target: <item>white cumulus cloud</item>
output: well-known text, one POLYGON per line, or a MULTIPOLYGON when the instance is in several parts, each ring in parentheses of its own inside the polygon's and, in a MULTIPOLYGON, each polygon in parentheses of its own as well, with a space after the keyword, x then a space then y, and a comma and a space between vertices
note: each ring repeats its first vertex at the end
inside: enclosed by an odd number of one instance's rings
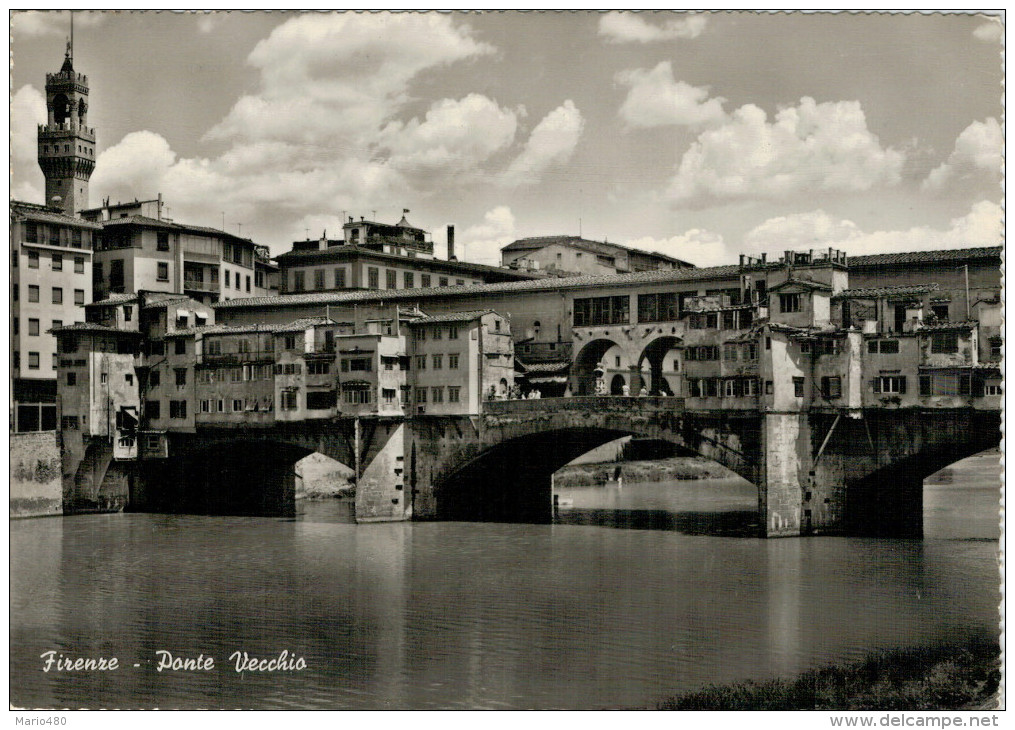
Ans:
POLYGON ((381 144, 391 151, 390 162, 400 170, 428 173, 438 170, 448 173, 464 172, 472 169, 512 143, 514 139, 518 121, 514 112, 500 108, 496 102, 480 94, 471 94, 460 100, 445 99, 434 103, 421 122, 417 117, 406 123, 395 121, 388 124, 381 133, 381 144))
POLYGON ((683 156, 668 189, 668 197, 677 204, 699 205, 706 201, 741 199, 780 198, 805 190, 864 191, 880 185, 893 185, 899 182, 904 156, 902 152, 882 146, 877 137, 868 129, 865 116, 858 101, 818 102, 806 96, 797 106, 780 109, 771 123, 763 110, 752 104, 739 107, 722 124, 702 132, 683 156))
POLYGON ((756 254, 763 252, 769 253, 788 250, 802 250, 832 246, 842 247, 848 242, 863 235, 859 228, 851 221, 830 216, 822 209, 809 212, 771 218, 765 221, 746 234, 743 240, 744 253, 756 254))
POLYGON ((100 153, 96 161, 96 167, 91 180, 92 189, 100 190, 114 200, 124 200, 158 193, 166 175, 176 162, 177 157, 166 140, 159 134, 145 130, 128 134, 118 143, 100 153))
POLYGON ((643 237, 626 241, 624 245, 634 248, 661 253, 703 267, 715 266, 733 263, 733 258, 721 234, 703 229, 691 229, 683 233, 667 238, 643 237))
POLYGON ((248 63, 260 73, 256 90, 238 99, 226 116, 205 135, 223 152, 207 157, 179 157, 167 140, 152 132, 134 132, 100 155, 91 185, 94 196, 128 199, 163 194, 175 219, 218 226, 225 210, 227 222, 243 222, 243 232, 252 231, 277 251, 312 228, 337 225, 340 211, 377 209, 379 202, 396 200, 399 207, 442 186, 468 184, 470 168, 490 163, 513 146, 520 110, 508 110, 480 93, 436 101, 422 116, 412 117, 404 111, 413 100, 409 87, 421 77, 490 53, 495 49, 474 39, 470 28, 452 15, 431 13, 346 13, 299 15, 279 25, 248 55, 248 63))
POLYGON ((523 150, 509 166, 501 181, 505 184, 512 186, 538 182, 544 172, 553 165, 565 162, 570 159, 582 134, 585 122, 581 113, 571 100, 566 100, 563 104, 545 116, 532 131, 523 150))
POLYGON ((44 193, 40 188, 33 184, 28 182, 23 182, 12 185, 10 192, 11 199, 24 202, 39 204, 44 204, 44 193))
POLYGON ((920 226, 899 230, 865 232, 849 220, 832 218, 822 210, 768 219, 744 236, 743 252, 754 254, 765 252, 772 256, 787 250, 816 249, 831 247, 846 251, 848 255, 860 255, 1001 245, 1002 239, 1002 212, 999 205, 990 201, 980 201, 973 205, 966 215, 952 219, 947 228, 920 226))
POLYGON ((653 13, 611 12, 601 16, 599 24, 599 35, 605 37, 610 43, 628 43, 633 42, 646 43, 678 39, 694 39, 701 35, 707 24, 707 16, 702 14, 681 14, 676 17, 669 17, 661 23, 651 23, 645 18, 650 17, 654 20, 677 14, 669 12, 653 13))
POLYGON ((408 84, 420 73, 492 52, 492 47, 474 40, 467 26, 456 24, 450 15, 434 13, 345 13, 325 15, 309 12, 280 25, 249 54, 248 63, 261 72, 260 90, 239 99, 225 119, 208 134, 213 139, 283 140, 344 145, 347 151, 369 146, 383 124, 408 100, 408 84))
POLYGON ((223 18, 223 13, 206 12, 202 12, 198 20, 197 25, 199 32, 206 34, 210 33, 221 25, 223 18))
POLYGON ((973 32, 974 37, 981 41, 991 43, 1000 41, 1003 35, 1003 29, 1000 20, 992 20, 978 26, 973 32))
POLYGON ((37 125, 47 123, 47 113, 45 99, 42 93, 32 85, 26 85, 19 88, 12 97, 10 105, 11 147, 12 163, 36 163, 38 151, 37 142, 37 125))
POLYGON ((702 126, 722 121, 725 117, 723 106, 724 99, 720 97, 710 98, 708 88, 696 87, 675 79, 670 61, 664 61, 652 69, 635 69, 619 72, 614 79, 621 85, 627 87, 628 93, 619 110, 619 114, 628 128, 648 128, 669 125, 702 126))
POLYGON ((499 265, 501 261, 500 249, 516 239, 515 218, 508 206, 498 206, 485 213, 483 221, 464 230, 459 237, 461 243, 458 255, 460 259, 467 255, 469 261, 494 265, 499 265))
MULTIPOLYGON (((63 11, 33 11, 13 11, 11 15, 11 28, 13 33, 30 37, 53 36, 59 36, 70 37, 70 13, 63 11)), ((100 26, 105 20, 102 12, 82 11, 74 11, 74 23, 79 29, 100 26)))
POLYGON ((923 184, 925 189, 934 190, 941 190, 954 181, 967 179, 985 172, 996 177, 1000 175, 1004 142, 1000 125, 996 118, 991 117, 982 122, 976 121, 969 125, 956 140, 954 148, 947 161, 932 171, 923 184))

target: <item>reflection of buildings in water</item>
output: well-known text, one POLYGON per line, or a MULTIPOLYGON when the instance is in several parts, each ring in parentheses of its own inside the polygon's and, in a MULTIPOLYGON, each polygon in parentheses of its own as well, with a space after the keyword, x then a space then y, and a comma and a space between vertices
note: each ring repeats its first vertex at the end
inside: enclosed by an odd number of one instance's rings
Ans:
POLYGON ((803 552, 804 540, 780 540, 762 544, 763 558, 761 579, 767 586, 767 600, 764 607, 766 620, 762 625, 766 626, 767 651, 769 663, 767 674, 788 677, 800 671, 802 657, 808 648, 803 644, 802 599, 806 577, 803 566, 803 552))
POLYGON ((11 520, 10 528, 10 647, 29 645, 39 650, 29 654, 26 662, 23 652, 12 650, 10 656, 10 701, 12 705, 31 706, 62 706, 56 693, 57 685, 53 678, 39 671, 38 655, 49 649, 59 650, 63 646, 55 627, 54 607, 58 605, 62 582, 61 568, 64 554, 62 536, 66 521, 58 517, 51 519, 11 520))

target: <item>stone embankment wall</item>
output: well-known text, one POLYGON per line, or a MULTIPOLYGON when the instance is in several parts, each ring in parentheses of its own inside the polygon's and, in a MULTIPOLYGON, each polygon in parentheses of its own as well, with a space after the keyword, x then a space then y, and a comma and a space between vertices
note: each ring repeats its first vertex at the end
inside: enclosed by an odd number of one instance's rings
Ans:
POLYGON ((30 517, 63 514, 62 503, 61 457, 55 432, 18 433, 10 434, 10 517, 30 517))

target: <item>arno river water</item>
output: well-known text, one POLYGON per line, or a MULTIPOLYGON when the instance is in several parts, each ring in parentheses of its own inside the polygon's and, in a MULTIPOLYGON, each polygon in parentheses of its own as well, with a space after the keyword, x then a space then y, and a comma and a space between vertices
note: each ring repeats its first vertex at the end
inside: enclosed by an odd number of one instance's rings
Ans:
POLYGON ((592 517, 608 524, 515 525, 450 523, 349 525, 339 503, 307 503, 298 519, 243 518, 122 514, 24 520, 11 522, 11 703, 27 707, 298 708, 574 708, 641 707, 712 682, 794 675, 809 668, 861 657, 875 649, 935 643, 996 631, 998 600, 997 546, 998 458, 995 454, 964 461, 925 486, 926 539, 916 541, 824 537, 770 540, 728 535, 755 502, 753 488, 741 482, 717 480, 569 490, 573 523, 592 517), (118 658, 116 671, 44 672, 43 652, 69 657, 118 658), (276 660, 283 651, 304 659, 303 671, 237 672, 230 654, 276 660), (156 671, 160 650, 179 658, 213 657, 213 670, 156 671))

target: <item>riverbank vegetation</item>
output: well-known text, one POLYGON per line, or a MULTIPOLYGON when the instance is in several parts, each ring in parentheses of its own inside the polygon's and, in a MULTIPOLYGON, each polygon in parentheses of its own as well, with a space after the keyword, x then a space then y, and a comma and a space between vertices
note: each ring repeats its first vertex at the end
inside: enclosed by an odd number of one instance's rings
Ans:
POLYGON ((684 710, 920 710, 973 709, 989 707, 996 696, 1000 679, 999 646, 996 640, 980 637, 959 645, 914 648, 874 654, 861 661, 809 671, 794 680, 747 681, 724 685, 713 685, 692 693, 674 697, 659 703, 657 709, 684 710))
POLYGON ((600 486, 614 483, 619 473, 626 482, 634 483, 717 478, 730 477, 730 472, 717 463, 701 457, 672 457, 662 459, 638 461, 622 461, 580 464, 565 466, 554 474, 554 486, 561 488, 600 486))

